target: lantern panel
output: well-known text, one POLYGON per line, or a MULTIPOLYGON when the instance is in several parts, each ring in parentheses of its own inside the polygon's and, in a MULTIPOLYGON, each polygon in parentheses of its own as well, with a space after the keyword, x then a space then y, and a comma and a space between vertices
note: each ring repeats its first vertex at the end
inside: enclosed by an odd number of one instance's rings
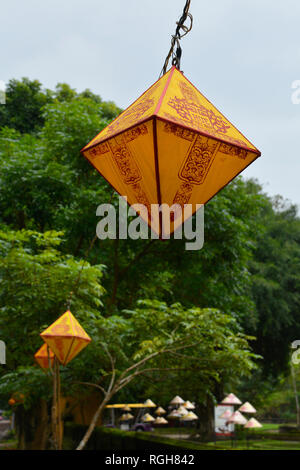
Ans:
POLYGON ((66 337, 60 336, 61 337, 49 336, 43 335, 43 338, 48 345, 50 347, 61 364, 65 365, 68 361, 69 353, 72 347, 73 341, 74 343, 74 338, 70 336, 66 337))
POLYGON ((89 144, 82 149, 82 152, 94 145, 104 141, 113 136, 118 134, 126 129, 136 125, 138 123, 146 120, 156 114, 156 110, 160 104, 164 93, 165 87, 169 80, 172 70, 171 68, 163 77, 156 82, 147 90, 131 105, 98 134, 89 144))
POLYGON ((256 153, 208 137, 175 124, 157 119, 158 153, 161 200, 167 205, 163 211, 168 211, 162 221, 162 231, 165 237, 176 230, 182 222, 194 214, 198 206, 207 202, 218 192, 232 180, 233 176, 238 174, 257 157, 256 153), (174 207, 170 217, 168 208, 178 204, 178 208, 174 207), (184 204, 191 204, 189 210, 184 211, 184 204))
POLYGON ((260 153, 254 145, 226 119, 208 99, 204 97, 198 89, 174 66, 170 72, 171 78, 159 109, 156 115, 166 120, 183 126, 206 135, 222 139, 227 142, 260 153))
POLYGON ((172 233, 203 204, 207 202, 261 154, 196 88, 173 66, 169 71, 134 103, 102 131, 86 146, 82 149, 82 153, 121 196, 125 196, 130 205, 143 204, 146 208, 145 213, 134 207, 155 233, 166 238, 172 233), (151 204, 161 205, 161 214, 151 211, 151 204), (184 204, 190 204, 189 209, 182 214, 184 204), (169 212, 174 204, 178 206, 169 212))
MULTIPOLYGON (((84 154, 97 170, 114 188, 119 194, 126 197, 129 205, 142 204, 148 209, 144 212, 137 210, 146 223, 151 223, 150 215, 151 211, 151 204, 158 204, 157 183, 155 167, 153 125, 153 120, 151 119, 139 125, 88 150, 84 154)), ((152 225, 154 230, 158 231, 158 221, 153 221, 152 225)))
POLYGON ((90 341, 81 339, 82 338, 75 338, 71 346, 67 359, 65 363, 66 364, 72 360, 88 345, 90 341))
POLYGON ((39 350, 35 353, 34 357, 36 361, 40 366, 40 367, 44 369, 48 369, 49 367, 49 360, 50 358, 50 362, 51 366, 53 366, 54 360, 54 355, 53 351, 49 348, 49 358, 48 357, 48 347, 46 343, 44 343, 39 350))

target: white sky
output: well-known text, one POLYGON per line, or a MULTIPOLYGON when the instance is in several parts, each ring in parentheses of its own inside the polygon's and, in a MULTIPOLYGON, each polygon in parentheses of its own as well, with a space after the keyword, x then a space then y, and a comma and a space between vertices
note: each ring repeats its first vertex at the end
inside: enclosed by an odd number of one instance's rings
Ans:
MULTIPOLYGON (((181 67, 185 74, 204 95, 261 150, 263 156, 242 173, 246 176, 256 176, 270 195, 279 194, 300 205, 300 162, 298 144, 300 133, 300 104, 293 104, 291 98, 293 92, 292 83, 300 78, 300 0, 216 0, 212 1, 192 0, 190 11, 194 18, 193 30, 181 41, 183 52, 181 67)), ((25 0, 10 0, 1 4, 0 59, 0 80, 6 82, 12 78, 28 77, 39 80, 46 87, 53 89, 58 82, 66 82, 79 91, 88 88, 101 95, 104 100, 111 100, 124 109, 157 79, 170 46, 170 41, 186 0, 25 0)))

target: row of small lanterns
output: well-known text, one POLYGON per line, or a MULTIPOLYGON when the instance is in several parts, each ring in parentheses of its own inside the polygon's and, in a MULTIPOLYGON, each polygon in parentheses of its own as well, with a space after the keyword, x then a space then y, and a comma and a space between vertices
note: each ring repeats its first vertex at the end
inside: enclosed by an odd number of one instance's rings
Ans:
POLYGON ((260 428, 263 426, 253 417, 248 420, 245 417, 242 413, 252 414, 256 413, 256 409, 248 402, 243 403, 231 392, 221 403, 222 405, 235 406, 242 405, 238 409, 232 413, 231 410, 228 409, 224 411, 220 418, 226 419, 226 425, 230 424, 230 423, 244 426, 246 429, 250 428, 254 429, 255 428, 260 428))
MULTIPOLYGON (((182 421, 193 421, 198 419, 198 416, 192 411, 196 407, 189 401, 184 401, 180 396, 175 396, 170 403, 171 406, 178 406, 174 409, 167 415, 167 418, 172 419, 178 418, 182 421)), ((162 407, 160 406, 153 412, 157 415, 155 419, 150 413, 146 413, 142 416, 141 421, 145 423, 152 423, 158 425, 168 424, 168 420, 161 416, 168 412, 162 407)), ((127 404, 122 410, 127 412, 123 414, 120 419, 121 422, 133 420, 134 416, 130 413, 131 409, 127 404)), ((144 404, 146 408, 153 408, 157 406, 151 399, 147 399, 144 404)))

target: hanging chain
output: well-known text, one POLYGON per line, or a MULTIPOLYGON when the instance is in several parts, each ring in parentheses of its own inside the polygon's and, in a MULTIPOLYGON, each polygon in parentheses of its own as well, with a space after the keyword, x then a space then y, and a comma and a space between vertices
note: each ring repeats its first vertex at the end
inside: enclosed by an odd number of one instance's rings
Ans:
POLYGON ((166 73, 169 61, 172 56, 172 65, 176 66, 180 71, 180 62, 182 54, 182 50, 180 45, 180 41, 192 28, 193 22, 193 18, 189 11, 191 0, 187 0, 182 14, 178 22, 176 22, 177 26, 176 28, 175 35, 172 35, 171 46, 168 54, 165 60, 160 76, 164 75, 166 73), (184 24, 189 17, 190 23, 188 26, 184 24), (177 50, 174 52, 175 45, 177 50))

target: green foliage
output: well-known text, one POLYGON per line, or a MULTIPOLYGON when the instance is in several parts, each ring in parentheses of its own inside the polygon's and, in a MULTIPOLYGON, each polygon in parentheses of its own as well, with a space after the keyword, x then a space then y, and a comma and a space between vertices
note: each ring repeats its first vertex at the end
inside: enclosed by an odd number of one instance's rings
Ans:
POLYGON ((27 78, 22 78, 22 80, 13 79, 9 81, 5 92, 6 102, 5 106, 0 106, 0 128, 6 126, 17 130, 22 133, 30 133, 37 132, 43 127, 45 120, 43 113, 44 106, 53 103, 69 103, 77 100, 86 99, 95 103, 98 107, 102 117, 105 119, 111 120, 122 111, 112 102, 102 102, 101 97, 93 93, 88 88, 79 94, 67 84, 63 83, 58 83, 54 92, 48 89, 44 90, 41 83, 37 80, 31 80, 27 78))
POLYGON ((265 359, 264 376, 271 374, 275 375, 287 369, 289 361, 291 342, 300 337, 300 223, 295 206, 288 204, 282 206, 278 209, 278 202, 267 201, 260 217, 264 230, 257 234, 257 242, 253 260, 250 265, 252 276, 252 295, 256 305, 259 319, 256 332, 257 340, 255 347, 256 351, 263 355, 265 359))
POLYGON ((34 132, 43 126, 43 119, 41 114, 41 110, 43 106, 52 101, 51 93, 49 90, 43 91, 41 83, 37 80, 32 81, 27 78, 22 78, 21 82, 12 78, 9 82, 6 89, 6 102, 5 106, 0 106, 0 127, 6 126, 11 127, 21 132, 26 133, 34 132))
POLYGON ((0 381, 0 396, 11 397, 15 396, 17 398, 21 396, 22 400, 16 402, 12 409, 15 411, 16 407, 23 406, 27 409, 33 408, 37 402, 41 399, 49 401, 51 400, 52 392, 52 377, 44 372, 38 367, 29 367, 20 366, 13 371, 6 374, 0 381))
POLYGON ((0 324, 1 338, 7 344, 7 367, 14 370, 18 366, 29 366, 33 364, 33 355, 41 344, 39 333, 62 314, 71 290, 73 290, 79 273, 81 273, 78 289, 74 293, 71 300, 71 308, 76 309, 76 316, 84 325, 88 325, 90 320, 100 315, 99 310, 101 303, 100 299, 104 292, 101 282, 103 267, 99 265, 90 266, 74 259, 71 255, 64 255, 58 250, 61 242, 61 232, 47 232, 43 234, 32 231, 13 232, 6 229, 0 231, 0 324))

